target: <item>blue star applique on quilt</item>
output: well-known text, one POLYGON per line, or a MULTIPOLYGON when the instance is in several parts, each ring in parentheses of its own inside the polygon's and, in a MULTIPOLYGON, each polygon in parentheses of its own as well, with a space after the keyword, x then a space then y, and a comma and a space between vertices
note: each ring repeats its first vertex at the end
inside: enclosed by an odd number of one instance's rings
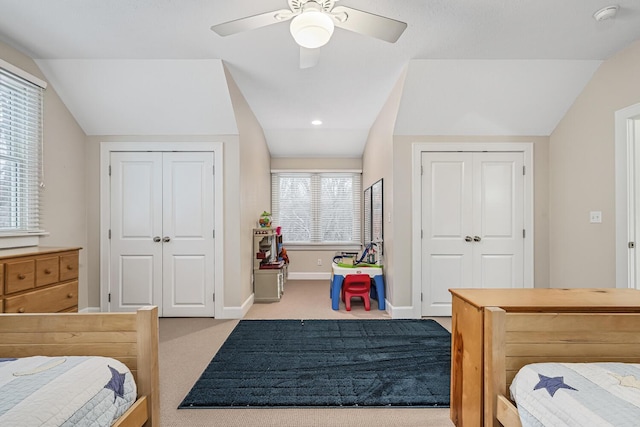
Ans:
POLYGON ((105 388, 114 391, 114 403, 117 397, 124 398, 124 390, 125 374, 121 374, 115 369, 110 366, 108 366, 111 372, 111 378, 108 383, 103 387, 105 388))
POLYGON ((563 377, 548 377, 541 374, 538 374, 540 380, 538 384, 533 388, 536 390, 543 388, 547 390, 549 394, 553 397, 556 391, 561 388, 578 391, 578 390, 570 386, 565 383, 563 377))

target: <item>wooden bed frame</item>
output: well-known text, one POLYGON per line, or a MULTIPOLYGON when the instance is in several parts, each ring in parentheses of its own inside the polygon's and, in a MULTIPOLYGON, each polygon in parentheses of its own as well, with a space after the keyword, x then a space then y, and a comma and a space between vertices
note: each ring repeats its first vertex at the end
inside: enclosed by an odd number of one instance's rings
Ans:
POLYGON ((484 414, 485 426, 522 427, 515 404, 509 399, 509 387, 517 371, 526 364, 540 362, 615 362, 640 363, 640 313, 590 313, 586 312, 564 313, 508 313, 497 307, 488 307, 485 311, 484 319, 485 343, 484 366, 484 394, 493 398, 485 400, 484 414))
POLYGON ((117 420, 114 427, 159 427, 158 317, 157 307, 143 307, 135 313, 66 313, 44 314, 0 314, 0 357, 25 357, 37 355, 50 356, 104 356, 119 360, 127 366, 133 374, 137 384, 138 398, 131 408, 117 420))

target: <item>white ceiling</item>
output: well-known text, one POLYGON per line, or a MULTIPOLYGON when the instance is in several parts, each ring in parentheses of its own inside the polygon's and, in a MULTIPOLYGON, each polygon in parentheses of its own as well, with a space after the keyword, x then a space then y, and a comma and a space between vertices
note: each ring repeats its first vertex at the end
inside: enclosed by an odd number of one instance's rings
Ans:
POLYGON ((224 61, 263 128, 273 156, 360 157, 369 129, 405 67, 407 76, 396 127, 396 134, 460 135, 549 135, 601 62, 640 37, 640 0, 617 0, 620 10, 616 19, 596 23, 591 14, 611 2, 604 0, 341 0, 339 4, 408 22, 407 30, 394 45, 337 28, 330 42, 322 48, 318 66, 302 70, 298 66, 298 49, 288 31, 286 22, 222 38, 209 29, 213 24, 287 7, 286 0, 235 1, 219 0, 0 0, 0 39, 32 56, 88 135, 229 134, 235 131, 221 67, 224 61), (316 129, 309 122, 318 117, 325 123, 316 129))

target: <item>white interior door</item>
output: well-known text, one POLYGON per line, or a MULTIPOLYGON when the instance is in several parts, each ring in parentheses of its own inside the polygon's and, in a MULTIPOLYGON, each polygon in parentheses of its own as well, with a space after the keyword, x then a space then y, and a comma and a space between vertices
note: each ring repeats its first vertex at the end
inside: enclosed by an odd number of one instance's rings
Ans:
POLYGON ((422 154, 422 210, 423 214, 422 265, 422 312, 434 316, 447 316, 451 314, 451 299, 448 289, 466 287, 472 282, 473 252, 473 245, 466 241, 472 238, 473 217, 472 213, 472 179, 473 153, 430 152, 422 154))
POLYGON ((472 245, 474 252, 473 278, 472 282, 474 287, 487 288, 500 288, 523 287, 524 275, 523 265, 524 241, 524 192, 523 153, 474 153, 473 178, 473 226, 474 240, 472 245))
POLYGON ((110 260, 110 311, 131 311, 145 305, 157 305, 161 316, 214 316, 214 154, 210 152, 111 152, 111 176, 110 215, 111 219, 110 260))
POLYGON ((214 304, 214 225, 213 206, 214 196, 213 153, 188 152, 190 153, 164 153, 163 160, 163 274, 162 290, 163 300, 163 316, 213 316, 214 304))
POLYGON ((133 311, 144 305, 157 305, 161 311, 162 303, 162 288, 154 285, 162 281, 162 243, 156 241, 162 234, 162 153, 115 152, 111 154, 111 185, 110 208, 111 212, 110 243, 110 311, 133 311))
POLYGON ((448 288, 497 288, 522 287, 524 279, 524 203, 523 154, 519 152, 508 153, 498 152, 423 152, 422 157, 421 207, 422 223, 422 316, 451 316, 451 299, 448 288))

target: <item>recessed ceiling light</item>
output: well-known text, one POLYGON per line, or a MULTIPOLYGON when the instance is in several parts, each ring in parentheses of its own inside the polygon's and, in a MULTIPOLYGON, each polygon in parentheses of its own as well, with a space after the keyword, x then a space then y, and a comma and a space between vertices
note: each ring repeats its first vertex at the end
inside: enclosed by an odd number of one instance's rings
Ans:
POLYGON ((314 120, 310 123, 313 125, 314 125, 318 126, 322 124, 322 121, 320 120, 314 120))
POLYGON ((620 7, 616 5, 612 5, 603 8, 597 11, 593 14, 593 16, 596 21, 600 21, 612 18, 616 15, 619 8, 620 7))

